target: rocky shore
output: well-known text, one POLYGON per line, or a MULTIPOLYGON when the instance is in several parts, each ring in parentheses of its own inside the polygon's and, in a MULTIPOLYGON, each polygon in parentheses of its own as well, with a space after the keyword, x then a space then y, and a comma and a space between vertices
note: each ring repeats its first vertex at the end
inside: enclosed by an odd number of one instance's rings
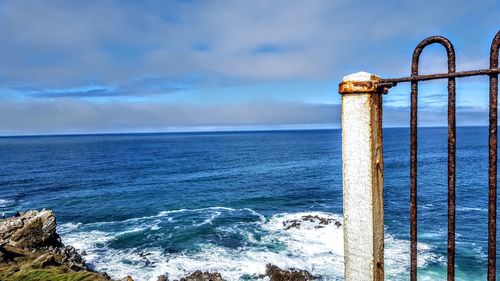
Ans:
MULTIPOLYGON (((0 280, 5 281, 29 280, 34 281, 40 280, 60 281, 89 281, 93 280, 98 281, 113 280, 105 273, 96 271, 87 265, 81 255, 74 247, 64 245, 56 230, 57 223, 53 212, 48 210, 30 211, 17 214, 13 217, 0 220, 0 280)), ((258 278, 273 281, 301 281, 314 280, 319 278, 304 270, 294 269, 284 270, 272 264, 267 264, 265 273, 258 278)), ((205 272, 198 270, 177 281, 221 281, 225 280, 221 274, 216 272, 205 272)), ((318 220, 321 226, 333 223, 339 226, 340 222, 318 217, 304 217, 301 221, 311 221, 318 220)), ((283 224, 285 229, 297 228, 301 226, 299 221, 291 221, 283 224)), ((169 281, 168 274, 158 277, 158 281, 169 281)), ((133 281, 133 276, 127 276, 118 281, 133 281)))
POLYGON ((81 255, 71 246, 65 246, 56 231, 56 221, 53 212, 45 210, 43 211, 29 211, 0 221, 0 280, 98 280, 110 280, 109 276, 104 273, 95 272, 86 265, 81 255))

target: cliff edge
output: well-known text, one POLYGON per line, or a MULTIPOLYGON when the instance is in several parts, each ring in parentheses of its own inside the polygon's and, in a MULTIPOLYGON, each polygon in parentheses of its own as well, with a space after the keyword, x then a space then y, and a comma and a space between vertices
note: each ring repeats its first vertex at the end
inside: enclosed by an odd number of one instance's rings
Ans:
POLYGON ((86 281, 94 280, 98 281, 111 280, 105 273, 99 273, 88 268, 83 259, 73 247, 64 245, 56 231, 56 220, 52 211, 44 210, 42 211, 28 211, 0 221, 0 280, 5 281, 24 280, 28 281, 43 280, 52 280, 56 281, 61 280, 79 280, 86 281))

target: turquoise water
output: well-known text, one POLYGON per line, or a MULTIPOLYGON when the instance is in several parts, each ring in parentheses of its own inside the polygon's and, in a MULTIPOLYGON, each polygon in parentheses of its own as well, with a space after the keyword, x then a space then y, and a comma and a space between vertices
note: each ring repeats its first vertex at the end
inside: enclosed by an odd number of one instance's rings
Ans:
MULTIPOLYGON (((316 214, 337 219, 342 219, 341 151, 341 130, 318 130, 314 131, 288 131, 109 135, 0 138, 0 154, 2 158, 0 169, 0 210, 10 215, 17 210, 49 208, 56 212, 63 241, 85 251, 85 258, 96 268, 118 278, 130 274, 138 280, 155 280, 156 276, 167 272, 174 279, 197 269, 219 271, 227 280, 255 280, 269 262, 282 267, 298 267, 322 276, 322 280, 342 280, 343 244, 342 229, 333 225, 319 229, 308 223, 300 229, 284 231, 283 222, 307 214, 316 214)), ((457 155, 457 280, 484 280, 486 272, 487 202, 487 128, 458 128, 457 155)), ((446 271, 447 137, 446 128, 423 128, 419 136, 419 280, 443 279, 446 271)), ((385 182, 386 280, 409 280, 409 129, 384 129, 385 182)))

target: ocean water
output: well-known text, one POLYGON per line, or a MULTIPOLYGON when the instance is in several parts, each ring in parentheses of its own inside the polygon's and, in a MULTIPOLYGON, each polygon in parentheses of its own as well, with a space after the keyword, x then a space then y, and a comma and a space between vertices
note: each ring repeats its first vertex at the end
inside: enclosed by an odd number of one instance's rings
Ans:
MULTIPOLYGON (((343 245, 342 228, 332 225, 316 229, 314 223, 305 223, 300 229, 284 230, 283 222, 309 214, 342 220, 341 130, 232 132, 204 133, 104 135, 0 138, 0 210, 10 215, 17 210, 48 208, 55 211, 59 222, 58 229, 64 242, 86 252, 85 259, 93 266, 117 278, 130 274, 137 280, 155 280, 158 275, 166 273, 173 279, 186 275, 197 269, 221 272, 227 280, 257 280, 268 262, 284 268, 293 267, 304 269, 321 276, 321 280, 343 280, 343 245)), ((458 127, 457 148, 457 253, 456 266, 457 280, 485 280, 487 255, 487 127, 458 127)), ((444 280, 446 271, 447 199, 447 128, 424 128, 419 130, 419 280, 444 280)), ((385 187, 385 246, 386 280, 409 280, 409 128, 384 129, 385 187)))

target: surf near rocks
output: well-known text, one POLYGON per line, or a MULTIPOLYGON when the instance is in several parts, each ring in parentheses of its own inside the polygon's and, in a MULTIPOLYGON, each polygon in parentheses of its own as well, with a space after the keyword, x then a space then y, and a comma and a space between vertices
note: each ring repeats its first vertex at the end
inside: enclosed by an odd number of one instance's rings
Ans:
MULTIPOLYGON (((30 211, 19 213, 10 218, 0 220, 0 280, 6 281, 23 280, 40 280, 80 280, 87 281, 94 280, 98 281, 111 280, 107 273, 97 272, 87 265, 82 257, 73 246, 65 246, 56 230, 57 225, 54 213, 48 210, 41 211, 30 211)), ((272 281, 299 281, 314 280, 316 277, 306 271, 293 269, 283 270, 274 265, 268 264, 266 268, 266 273, 260 277, 272 281)), ((180 281, 221 281, 226 280, 219 272, 205 272, 197 270, 178 280, 180 281)), ((157 279, 163 281, 168 280, 168 274, 157 279)), ((132 276, 128 276, 121 280, 134 280, 132 276)))
POLYGON ((283 226, 285 230, 289 230, 293 228, 300 228, 303 223, 306 222, 313 223, 317 224, 313 227, 317 229, 319 228, 323 228, 328 225, 333 224, 338 228, 343 225, 342 224, 339 220, 336 220, 332 218, 326 217, 322 217, 318 215, 305 215, 297 219, 294 219, 283 221, 283 226))
MULTIPOLYGON (((304 281, 315 280, 319 277, 313 275, 307 271, 303 270, 294 269, 284 270, 275 265, 267 264, 266 267, 266 273, 259 276, 259 278, 271 281, 304 281)), ((204 272, 197 270, 191 274, 177 281, 225 281, 221 274, 217 272, 204 272)), ((158 281, 169 281, 167 274, 158 277, 158 281)))

